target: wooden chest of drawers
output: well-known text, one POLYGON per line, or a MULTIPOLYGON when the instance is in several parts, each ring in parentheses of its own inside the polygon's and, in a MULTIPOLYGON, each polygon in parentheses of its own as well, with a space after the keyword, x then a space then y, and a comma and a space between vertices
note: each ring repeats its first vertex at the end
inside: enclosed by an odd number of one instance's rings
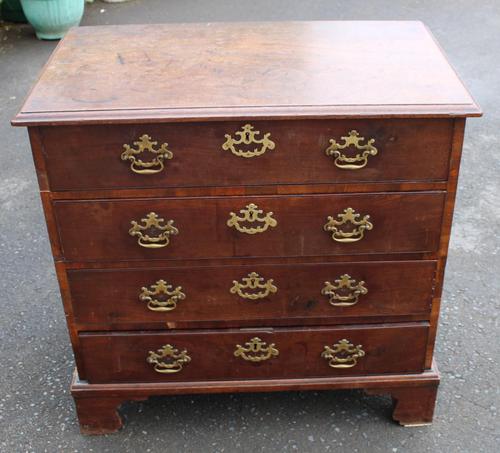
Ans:
POLYGON ((466 116, 481 114, 423 25, 417 22, 300 22, 296 23, 213 24, 77 28, 71 31, 58 47, 13 124, 28 127, 54 257, 77 366, 72 388, 83 433, 113 432, 122 425, 116 408, 124 401, 164 394, 354 388, 392 395, 396 403, 393 417, 403 425, 431 423, 439 376, 432 358, 466 116))

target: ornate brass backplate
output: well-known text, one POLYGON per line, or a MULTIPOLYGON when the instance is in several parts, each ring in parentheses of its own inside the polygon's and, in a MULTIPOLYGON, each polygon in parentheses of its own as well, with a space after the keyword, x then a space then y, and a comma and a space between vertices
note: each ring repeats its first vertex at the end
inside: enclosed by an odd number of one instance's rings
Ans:
POLYGON ((329 297, 329 303, 334 306, 351 306, 357 303, 360 295, 368 294, 368 289, 364 286, 366 282, 362 281, 358 282, 347 274, 343 274, 338 279, 334 280, 334 285, 328 281, 325 282, 325 286, 321 289, 321 294, 329 297))
POLYGON ((234 227, 237 231, 248 234, 264 233, 269 227, 276 227, 278 223, 276 219, 273 218, 273 212, 269 212, 263 215, 263 210, 259 209, 257 205, 251 203, 238 212, 242 215, 239 216, 233 212, 230 212, 230 217, 227 222, 227 226, 234 227), (246 225, 248 224, 253 226, 246 225))
POLYGON ((254 336, 250 341, 246 342, 244 346, 237 344, 234 353, 234 357, 240 357, 247 361, 255 362, 259 362, 264 361, 270 359, 279 355, 279 352, 274 343, 268 345, 259 338, 254 336))
POLYGON ((137 243, 141 246, 147 248, 159 248, 167 246, 170 240, 170 235, 177 235, 179 232, 177 228, 173 226, 173 220, 166 221, 153 212, 149 212, 144 219, 143 217, 141 220, 142 225, 135 221, 131 221, 132 227, 129 231, 129 235, 138 237, 137 243))
POLYGON ((266 298, 272 293, 276 293, 278 289, 273 283, 273 278, 266 281, 257 272, 250 272, 248 276, 241 279, 243 283, 233 280, 233 285, 230 289, 230 294, 236 294, 244 299, 254 300, 266 298))
POLYGON ((179 286, 174 288, 171 284, 168 284, 165 280, 161 279, 149 287, 142 287, 141 292, 138 299, 143 302, 147 302, 147 308, 152 311, 156 311, 163 312, 175 310, 178 301, 183 300, 187 297, 182 291, 182 287, 179 286))
POLYGON ((164 160, 168 160, 173 158, 173 153, 168 148, 168 143, 163 143, 158 149, 154 149, 158 143, 157 141, 153 141, 149 135, 145 134, 132 144, 136 146, 136 149, 127 144, 123 144, 124 150, 121 155, 121 159, 124 161, 129 161, 131 170, 138 174, 153 174, 161 172, 164 168, 164 160), (151 153, 154 157, 149 161, 145 162, 138 157, 145 155, 142 153, 151 153))
POLYGON ((275 143, 269 138, 271 133, 265 133, 262 139, 255 138, 260 134, 260 131, 255 131, 253 126, 249 124, 245 124, 240 131, 235 132, 235 135, 239 137, 238 139, 234 139, 231 135, 225 134, 226 141, 222 145, 222 150, 230 150, 235 155, 239 157, 248 158, 256 157, 264 154, 268 150, 273 150, 275 147, 275 143), (238 145, 260 145, 252 150, 238 148, 238 145))
POLYGON ((353 242, 361 240, 364 236, 365 230, 373 230, 373 224, 369 221, 370 215, 366 215, 359 221, 361 214, 357 213, 350 206, 342 213, 337 215, 337 220, 330 216, 327 217, 327 222, 324 226, 324 230, 332 233, 332 239, 338 242, 353 242), (343 229, 339 228, 344 225, 343 229))
POLYGON ((184 365, 190 362, 191 360, 186 350, 180 351, 170 344, 166 344, 156 351, 149 351, 147 359, 146 358, 147 363, 154 365, 154 369, 156 372, 165 374, 176 373, 182 370, 184 365))
POLYGON ((361 144, 365 139, 364 137, 360 137, 358 132, 355 130, 351 130, 347 136, 342 136, 343 144, 337 143, 335 139, 329 139, 330 145, 325 151, 326 155, 334 157, 334 164, 339 168, 349 170, 356 170, 364 168, 367 164, 369 156, 375 156, 378 152, 377 148, 373 146, 375 139, 369 139, 365 144, 361 144), (356 154, 353 158, 341 152, 351 146, 363 153, 356 154))
POLYGON ((321 357, 327 360, 330 367, 335 368, 349 368, 354 367, 357 363, 358 359, 365 356, 365 353, 362 349, 362 345, 355 346, 346 339, 342 339, 331 347, 325 345, 324 350, 321 354, 321 357))

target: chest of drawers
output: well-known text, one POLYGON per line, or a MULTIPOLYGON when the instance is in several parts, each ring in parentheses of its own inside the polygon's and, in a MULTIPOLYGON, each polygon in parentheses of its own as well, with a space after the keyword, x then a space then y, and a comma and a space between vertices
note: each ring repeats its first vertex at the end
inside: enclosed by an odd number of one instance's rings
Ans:
POLYGON ((122 424, 116 408, 124 401, 168 394, 354 388, 391 395, 395 402, 393 417, 403 425, 430 423, 439 379, 433 352, 466 116, 481 114, 424 26, 417 22, 301 22, 172 25, 76 28, 59 45, 13 124, 28 127, 60 287, 76 362, 72 390, 83 433, 115 432, 122 424))

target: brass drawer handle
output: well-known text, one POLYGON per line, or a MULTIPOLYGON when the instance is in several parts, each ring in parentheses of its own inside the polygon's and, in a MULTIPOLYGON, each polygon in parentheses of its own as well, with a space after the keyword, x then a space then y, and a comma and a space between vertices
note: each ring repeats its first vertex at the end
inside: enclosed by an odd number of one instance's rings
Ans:
POLYGON ((149 212, 144 219, 143 217, 141 220, 142 225, 135 221, 131 221, 132 227, 129 231, 129 236, 139 236, 137 241, 140 246, 147 248, 159 248, 167 246, 170 240, 170 235, 177 235, 179 232, 177 228, 173 226, 173 220, 166 221, 153 212, 149 212))
POLYGON ((239 137, 238 139, 234 139, 231 135, 225 134, 226 141, 222 144, 222 149, 226 151, 229 150, 235 155, 239 157, 248 158, 256 157, 264 154, 268 149, 272 151, 275 147, 275 143, 269 139, 271 133, 265 133, 262 139, 257 139, 256 136, 260 134, 260 131, 255 131, 253 126, 249 124, 245 124, 240 131, 235 132, 235 135, 239 137), (260 145, 260 147, 256 147, 252 150, 245 150, 236 147, 241 144, 246 145, 260 145))
POLYGON ((357 303, 360 296, 368 293, 368 289, 364 286, 366 282, 362 281, 358 282, 347 274, 343 274, 339 278, 335 280, 333 284, 328 281, 325 282, 325 286, 321 289, 321 294, 329 297, 329 303, 333 306, 351 306, 357 303))
POLYGON ((244 346, 237 344, 234 353, 234 357, 241 357, 244 361, 259 362, 264 361, 270 359, 279 355, 279 352, 274 343, 268 345, 259 338, 254 336, 250 341, 246 342, 244 346))
POLYGON ((272 293, 276 293, 278 289, 273 283, 273 278, 266 281, 256 272, 250 272, 248 276, 241 279, 243 283, 233 280, 233 285, 230 289, 230 294, 236 294, 244 299, 254 300, 266 298, 272 293), (244 291, 249 290, 251 291, 244 291))
POLYGON ((377 148, 373 146, 375 139, 369 139, 365 144, 361 144, 365 139, 364 137, 360 137, 358 132, 355 130, 351 130, 348 136, 342 136, 343 144, 337 143, 335 139, 329 139, 330 145, 325 151, 326 155, 334 157, 334 163, 339 169, 354 170, 358 170, 364 168, 367 164, 369 156, 375 156, 378 152, 377 148), (341 151, 352 146, 363 153, 357 153, 354 157, 349 157, 341 151))
POLYGON ((159 149, 154 149, 158 143, 157 141, 152 141, 150 135, 145 134, 132 144, 138 148, 133 148, 127 144, 123 145, 125 151, 122 152, 121 157, 122 161, 130 161, 130 168, 134 173, 141 174, 153 174, 161 172, 164 168, 164 160, 168 160, 173 158, 173 153, 167 148, 169 144, 163 143, 159 149), (144 162, 138 157, 145 152, 150 153, 155 156, 149 161, 144 162))
POLYGON ((252 203, 239 211, 242 216, 239 216, 233 212, 230 212, 230 217, 227 222, 227 226, 236 228, 237 231, 248 234, 264 233, 269 227, 276 227, 278 222, 273 217, 273 212, 269 212, 263 215, 263 210, 259 209, 257 205, 252 203), (249 226, 246 224, 262 224, 255 226, 249 226))
POLYGON ((154 284, 149 287, 142 287, 139 297, 141 302, 147 302, 147 308, 152 311, 164 312, 173 310, 177 307, 177 302, 186 298, 186 296, 182 291, 182 287, 179 286, 174 288, 171 284, 169 284, 164 280, 160 279, 154 284))
POLYGON ((170 344, 166 344, 156 351, 149 351, 147 359, 146 358, 147 363, 154 365, 154 370, 159 373, 167 374, 180 372, 185 364, 189 363, 191 359, 186 350, 180 351, 170 344))
POLYGON ((355 212, 355 210, 349 207, 342 213, 337 215, 337 220, 330 216, 327 217, 327 222, 324 226, 324 230, 332 233, 332 239, 338 242, 353 242, 361 240, 364 236, 365 230, 373 230, 373 224, 369 221, 370 215, 366 215, 359 221, 360 214, 355 212), (346 225, 345 231, 338 227, 346 225))
POLYGON ((321 354, 321 357, 327 360, 330 367, 335 368, 349 368, 354 367, 357 363, 358 359, 365 356, 365 353, 362 349, 362 345, 355 346, 346 339, 342 339, 331 347, 325 345, 324 350, 321 354))

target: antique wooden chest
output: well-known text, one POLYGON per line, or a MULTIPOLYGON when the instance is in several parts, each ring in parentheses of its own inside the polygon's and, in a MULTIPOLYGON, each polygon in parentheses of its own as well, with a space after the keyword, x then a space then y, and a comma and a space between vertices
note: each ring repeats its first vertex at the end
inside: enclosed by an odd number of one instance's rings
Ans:
POLYGON ((124 401, 178 393, 265 391, 354 388, 391 395, 395 399, 394 419, 405 425, 429 423, 432 419, 439 377, 433 354, 466 116, 481 114, 424 25, 418 22, 297 22, 85 27, 73 29, 58 46, 13 124, 28 127, 60 287, 76 362, 72 390, 83 433, 115 432, 122 424, 116 408, 124 401))

